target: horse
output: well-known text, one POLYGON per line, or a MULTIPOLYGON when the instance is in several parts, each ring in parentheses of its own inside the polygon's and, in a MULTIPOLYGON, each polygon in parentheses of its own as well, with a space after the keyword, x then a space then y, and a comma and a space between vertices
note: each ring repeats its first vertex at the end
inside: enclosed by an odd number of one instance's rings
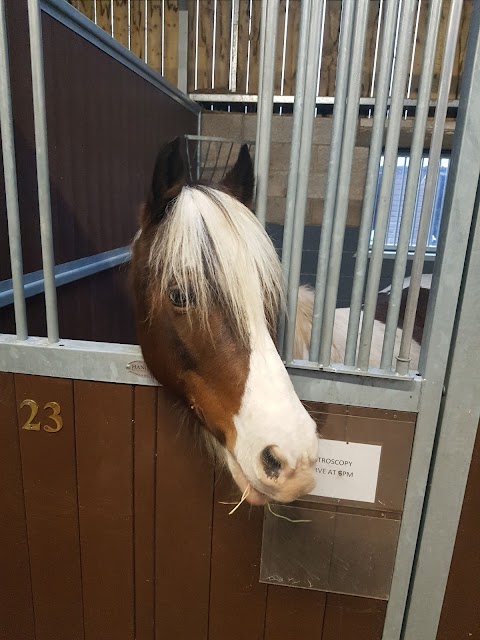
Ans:
POLYGON ((157 156, 149 193, 141 210, 139 230, 133 241, 131 265, 135 298, 137 334, 145 363, 156 380, 172 392, 197 415, 214 445, 218 457, 224 461, 240 490, 250 504, 261 505, 269 501, 290 502, 312 491, 319 445, 315 423, 297 396, 275 345, 276 321, 283 299, 282 272, 278 256, 268 235, 250 209, 253 197, 254 177, 252 161, 246 145, 241 148, 235 165, 217 187, 191 183, 178 138, 163 147, 157 156))
MULTIPOLYGON (((136 304, 137 334, 145 363, 155 379, 172 392, 197 416, 218 459, 225 463, 243 495, 250 504, 261 505, 269 501, 290 502, 307 493, 314 487, 314 471, 320 442, 315 424, 295 393, 284 365, 275 346, 276 323, 283 300, 281 265, 271 240, 251 210, 254 186, 253 164, 247 146, 242 146, 235 164, 218 186, 191 183, 178 138, 161 149, 156 160, 149 194, 141 210, 139 230, 133 242, 131 264, 136 304)), ((294 359, 307 359, 312 322, 313 292, 303 285, 299 290, 294 350, 294 359)), ((379 365, 389 291, 380 292, 372 344, 371 361, 373 366, 379 365)), ((331 362, 343 362, 349 309, 336 309, 331 362)), ((412 350, 412 361, 416 367, 420 346, 416 334, 412 350)), ((403 298, 400 319, 401 326, 405 304, 403 298)), ((397 333, 396 352, 401 335, 401 327, 397 333)))

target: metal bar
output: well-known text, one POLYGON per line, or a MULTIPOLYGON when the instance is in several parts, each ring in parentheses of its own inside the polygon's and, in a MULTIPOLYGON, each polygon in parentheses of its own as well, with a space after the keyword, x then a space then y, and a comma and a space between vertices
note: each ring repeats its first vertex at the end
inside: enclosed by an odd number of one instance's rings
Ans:
MULTIPOLYGON (((128 0, 127 7, 127 22, 128 42, 128 49, 131 50, 131 3, 130 5, 131 0, 128 0)), ((163 72, 163 67, 162 69, 162 74, 163 72)))
POLYGON ((215 87, 215 71, 216 49, 216 41, 217 19, 217 0, 214 0, 213 13, 213 30, 212 53, 212 65, 211 86, 213 90, 215 87))
MULTIPOLYGON (((119 383, 158 386, 157 382, 149 376, 139 347, 134 345, 68 340, 63 340, 58 344, 48 344, 45 338, 30 338, 24 342, 18 342, 15 335, 0 335, 0 370, 16 373, 119 383)), ((305 371, 289 366, 289 372, 295 390, 302 400, 316 400, 320 397, 330 397, 333 403, 338 404, 394 410, 416 411, 423 383, 419 380, 389 379, 352 375, 348 384, 344 384, 344 374, 326 373, 319 377, 317 371, 305 371)))
POLYGON ((43 60, 43 47, 41 23, 41 12, 38 0, 28 0, 28 11, 31 59, 34 119, 37 172, 42 259, 45 282, 45 303, 47 326, 47 334, 49 342, 59 342, 57 303, 54 274, 54 255, 51 212, 47 130, 43 60))
MULTIPOLYGON (((273 0, 262 0, 261 5, 260 37, 259 50, 259 64, 257 114, 256 129, 256 134, 257 148, 261 140, 262 132, 261 126, 262 120, 262 110, 264 105, 265 99, 262 88, 263 81, 265 70, 265 43, 268 19, 269 17, 269 3, 273 0)), ((258 186, 259 159, 257 153, 254 160, 254 167, 255 183, 254 187, 255 193, 255 199, 258 186)))
POLYGON ((25 302, 22 283, 23 279, 23 266, 19 212, 13 122, 11 98, 8 47, 5 8, 5 0, 0 0, 0 120, 5 189, 12 281, 16 332, 18 340, 27 340, 28 333, 25 302))
MULTIPOLYGON (((413 74, 413 69, 414 65, 417 42, 417 38, 419 23, 420 14, 421 12, 422 0, 418 0, 418 4, 413 40, 412 48, 411 61, 407 91, 407 98, 410 98, 411 89, 413 74)), ((426 51, 429 51, 425 43, 423 48, 424 56, 426 51)))
POLYGON ((306 61, 304 100, 302 111, 303 113, 299 151, 297 177, 298 184, 296 188, 292 238, 290 256, 290 265, 288 282, 287 309, 288 314, 285 347, 285 358, 288 364, 293 358, 295 329, 301 266, 304 226, 307 202, 313 129, 315 115, 316 83, 321 57, 320 43, 321 29, 321 18, 323 11, 324 0, 314 0, 311 6, 310 23, 306 61))
POLYGON ((246 80, 245 91, 247 95, 249 92, 249 88, 250 66, 251 42, 252 20, 253 0, 249 0, 249 13, 248 34, 247 57, 246 80))
POLYGON ((281 75, 280 90, 280 94, 283 95, 284 93, 285 73, 286 53, 286 48, 288 32, 289 7, 290 0, 286 0, 285 8, 284 29, 283 37, 282 60, 281 75))
MULTIPOLYGON (((219 94, 197 93, 192 92, 189 96, 192 100, 199 102, 216 103, 243 103, 254 104, 258 102, 258 94, 240 94, 218 93, 219 94)), ((332 96, 317 96, 316 102, 317 106, 334 106, 336 98, 332 96)), ((290 95, 274 95, 274 104, 293 104, 295 100, 295 96, 290 95)), ((359 107, 367 107, 375 108, 376 104, 375 98, 365 97, 359 98, 359 107)), ((403 99, 403 107, 415 109, 417 103, 417 99, 403 99)), ((448 104, 449 109, 458 109, 458 100, 451 100, 448 104)), ((430 100, 430 108, 435 111, 436 105, 436 100, 430 100)), ((389 106, 391 101, 387 101, 389 106)))
POLYGON ((186 96, 174 86, 140 59, 111 37, 99 27, 63 0, 41 0, 41 9, 71 30, 120 63, 189 110, 197 114, 201 112, 201 107, 186 96))
MULTIPOLYGON (((161 72, 163 76, 165 71, 164 69, 165 61, 165 0, 162 0, 162 28, 161 26, 162 33, 161 56, 161 72)), ((179 11, 183 10, 187 11, 187 35, 188 33, 188 11, 186 5, 182 7, 179 2, 179 11)), ((187 45, 187 60, 188 58, 188 43, 187 45)), ((187 36, 187 43, 188 41, 188 34, 187 36)))
POLYGON ((199 179, 201 179, 205 170, 209 154, 211 146, 211 141, 208 141, 207 149, 207 153, 206 154, 205 159, 201 167, 200 173, 199 175, 199 179))
MULTIPOLYGON (((372 74, 372 79, 370 91, 370 97, 374 97, 375 82, 378 59, 379 45, 380 39, 380 35, 383 13, 383 0, 380 0, 378 19, 377 29, 376 34, 375 49, 373 65, 372 74)), ((391 10, 393 11, 395 8, 395 4, 391 10)))
POLYGON ((239 144, 243 144, 254 145, 256 141, 252 140, 238 139, 234 140, 230 138, 219 137, 217 136, 199 135, 193 134, 185 134, 185 138, 189 140, 207 141, 214 142, 222 142, 226 143, 235 142, 239 144))
POLYGON ((144 21, 144 59, 146 64, 148 64, 148 15, 147 11, 148 7, 148 0, 145 0, 144 9, 145 16, 144 21))
POLYGON ((94 22, 96 26, 97 24, 97 0, 94 0, 94 22))
POLYGON ((400 375, 405 375, 409 368, 410 352, 422 275, 429 227, 435 196, 442 146, 448 99, 452 74, 463 0, 453 0, 451 4, 443 57, 438 96, 438 105, 435 115, 433 130, 430 146, 429 159, 421 213, 416 242, 415 252, 411 270, 410 285, 406 305, 401 340, 396 369, 400 375))
POLYGON ((195 26, 195 52, 194 75, 194 86, 195 92, 198 88, 198 59, 199 37, 199 0, 196 0, 195 26))
MULTIPOLYGON (((429 308, 423 335, 421 359, 424 363, 424 382, 421 393, 403 515, 391 589, 382 640, 398 640, 401 634, 423 507, 443 387, 462 276, 476 198, 480 171, 480 156, 477 143, 480 139, 480 37, 480 5, 476 0, 467 44, 458 115, 442 220, 442 227, 429 300, 429 308)), ((429 640, 423 636, 416 636, 409 633, 408 640, 429 640)))
POLYGON ((370 0, 356 0, 355 26, 351 51, 351 60, 349 72, 348 90, 338 180, 328 268, 328 275, 326 283, 319 360, 323 364, 330 364, 330 358, 341 264, 344 237, 349 201, 349 189, 352 170, 353 155, 356 137, 358 110, 358 101, 360 96, 366 32, 370 0))
POLYGON ((111 36, 114 37, 114 0, 110 0, 110 24, 111 36))
MULTIPOLYGON (((413 137, 410 152, 410 159, 405 196, 402 209, 400 231, 397 243, 396 257, 392 279, 381 360, 381 368, 391 368, 402 295, 403 291, 403 283, 408 256, 412 225, 415 213, 419 176, 422 167, 423 149, 428 113, 428 104, 431 90, 435 60, 436 45, 442 12, 442 1, 430 4, 430 9, 420 79, 418 102, 413 137)), ((434 125, 434 136, 436 130, 434 125)))
POLYGON ((322 230, 318 257, 311 340, 309 358, 313 361, 318 361, 320 344, 320 330, 322 323, 324 301, 332 230, 340 162, 347 96, 350 54, 353 28, 355 3, 351 1, 342 3, 342 10, 335 89, 336 95, 333 113, 333 123, 327 179, 326 192, 322 220, 322 230))
MULTIPOLYGON (((224 170, 222 174, 222 181, 225 176, 227 172, 229 165, 229 163, 234 144, 233 141, 232 143, 231 141, 229 150, 226 161, 224 165, 224 170)), ((249 151, 250 153, 250 148, 249 151)))
POLYGON ((232 0, 231 34, 230 58, 229 77, 229 90, 236 93, 237 87, 238 51, 239 29, 239 20, 240 0, 232 0))
MULTIPOLYGON (((178 14, 178 60, 177 81, 178 89, 184 93, 187 93, 188 87, 188 11, 179 9, 178 14)), ((163 52, 162 54, 162 67, 163 65, 163 52)), ((163 39, 162 41, 162 52, 163 50, 163 39)))
POLYGON ((458 320, 452 345, 446 389, 438 431, 433 468, 429 482, 428 498, 424 512, 422 529, 406 619, 404 636, 405 640, 435 640, 437 633, 463 502, 480 416, 480 411, 478 355, 480 351, 480 333, 477 326, 480 312, 480 235, 478 226, 480 201, 480 189, 477 189, 476 218, 472 225, 473 235, 464 282, 462 299, 457 312, 458 320))
MULTIPOLYGON (((289 283, 289 278, 296 196, 298 178, 303 116, 304 112, 305 86, 311 7, 312 0, 304 0, 301 6, 297 60, 297 65, 295 105, 293 115, 292 132, 286 202, 282 248, 282 268, 285 285, 289 283)), ((282 312, 279 319, 278 342, 279 348, 283 353, 286 323, 286 316, 282 312)))
MULTIPOLYGON (((115 267, 125 263, 130 259, 130 247, 123 247, 121 248, 112 250, 88 257, 61 264, 55 266, 55 284, 57 288, 64 285, 115 267)), ((25 298, 29 298, 44 292, 45 288, 44 283, 44 275, 42 270, 35 272, 24 274, 21 281, 21 291, 25 298)), ((14 292, 11 278, 10 280, 0 281, 0 308, 8 306, 14 301, 14 292)))
MULTIPOLYGON (((322 21, 321 28, 320 45, 320 60, 322 60, 323 53, 324 39, 325 26, 326 14, 326 9, 327 3, 324 2, 323 6, 322 21)), ((317 97, 320 92, 321 73, 321 69, 322 65, 319 63, 317 82, 317 97)), ((315 117, 317 117, 318 112, 317 105, 315 108, 315 117)))
POLYGON ((279 0, 265 0, 267 9, 265 25, 264 53, 261 57, 263 64, 260 68, 259 85, 261 89, 260 111, 257 115, 257 130, 255 159, 256 163, 256 214, 259 221, 265 226, 266 218, 270 153, 271 132, 273 101, 276 46, 278 20, 279 0))
POLYGON ((404 0, 400 20, 401 27, 399 33, 396 56, 397 58, 394 73, 392 93, 392 100, 386 141, 382 179, 376 215, 373 247, 370 260, 358 354, 358 366, 363 370, 368 369, 377 298, 383 260, 384 244, 389 212, 391 195, 397 160, 399 137, 409 60, 408 55, 411 41, 415 11, 415 0, 404 0))

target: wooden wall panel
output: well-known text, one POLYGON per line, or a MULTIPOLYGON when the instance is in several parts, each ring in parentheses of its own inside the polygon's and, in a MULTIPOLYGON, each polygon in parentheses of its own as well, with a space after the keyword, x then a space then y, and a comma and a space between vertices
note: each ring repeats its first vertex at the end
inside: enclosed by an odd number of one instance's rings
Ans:
MULTIPOLYGON (((164 50, 164 77, 176 86, 178 79, 178 16, 177 0, 165 0, 164 7, 165 5, 165 27, 164 50)), ((189 12, 189 25, 191 16, 189 12)))
POLYGON ((120 640, 134 640, 134 561, 133 516, 133 398, 132 386, 76 381, 74 385, 76 433, 78 490, 85 629, 85 640, 103 640, 110 637, 120 640))
POLYGON ((154 557, 155 539, 155 478, 157 389, 149 387, 135 387, 134 396, 134 533, 135 557, 135 640, 154 640, 155 579, 155 561, 154 557))
POLYGON ((16 375, 16 396, 28 536, 35 617, 36 640, 62 640, 67 637, 75 639, 83 638, 83 620, 77 496, 75 465, 75 441, 73 411, 73 386, 70 380, 21 375, 16 375), (32 413, 29 406, 21 407, 21 403, 27 399, 36 403, 38 410, 31 419, 31 425, 27 430, 26 423, 32 413), (58 403, 49 408, 47 403, 58 403))
POLYGON ((305 590, 279 586, 269 585, 268 589, 265 631, 265 640, 313 640, 321 640, 322 629, 325 609, 326 594, 322 592, 305 590))
POLYGON ((0 372, 0 552, 0 636, 10 640, 23 640, 35 637, 32 591, 30 573, 26 523, 16 409, 16 400, 13 374, 0 372))
POLYGON ((156 573, 155 615, 157 640, 172 638, 179 640, 206 640, 208 632, 210 577, 210 564, 212 529, 213 467, 196 440, 192 425, 172 405, 172 399, 163 388, 159 388, 157 411, 156 486, 156 530, 155 551, 156 573))
POLYGON ((216 481, 212 546, 212 569, 210 604, 210 623, 209 640, 246 640, 262 640, 264 635, 267 589, 267 585, 259 583, 259 571, 262 533, 263 509, 243 504, 234 514, 230 515, 231 506, 219 503, 223 501, 230 502, 240 499, 239 492, 225 471, 218 474, 216 481))
POLYGON ((387 603, 383 601, 329 593, 327 594, 323 632, 321 640, 362 640, 381 640, 387 603))

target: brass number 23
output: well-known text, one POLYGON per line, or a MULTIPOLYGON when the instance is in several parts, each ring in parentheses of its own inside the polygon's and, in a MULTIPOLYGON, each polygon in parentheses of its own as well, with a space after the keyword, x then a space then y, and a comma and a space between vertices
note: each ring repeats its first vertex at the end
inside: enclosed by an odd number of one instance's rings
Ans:
MULTIPOLYGON (((52 427, 47 424, 43 426, 44 430, 51 433, 57 432, 61 430, 63 426, 63 420, 60 414, 60 406, 57 402, 51 401, 53 402, 48 402, 44 405, 44 409, 51 409, 51 414, 47 417, 55 423, 55 427, 52 427)), ((30 399, 26 399, 21 402, 20 409, 27 405, 30 409, 30 415, 29 417, 22 427, 22 429, 36 431, 40 431, 42 424, 33 422, 38 412, 38 405, 36 401, 30 399)))

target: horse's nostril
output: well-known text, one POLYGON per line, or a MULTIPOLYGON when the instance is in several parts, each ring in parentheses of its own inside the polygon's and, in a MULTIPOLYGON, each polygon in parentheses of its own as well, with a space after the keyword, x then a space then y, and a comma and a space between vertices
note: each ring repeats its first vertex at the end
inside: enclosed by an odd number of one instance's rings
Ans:
POLYGON ((261 455, 261 459, 265 472, 268 477, 278 478, 280 471, 282 467, 282 463, 274 454, 272 450, 272 446, 268 446, 263 449, 261 455))

